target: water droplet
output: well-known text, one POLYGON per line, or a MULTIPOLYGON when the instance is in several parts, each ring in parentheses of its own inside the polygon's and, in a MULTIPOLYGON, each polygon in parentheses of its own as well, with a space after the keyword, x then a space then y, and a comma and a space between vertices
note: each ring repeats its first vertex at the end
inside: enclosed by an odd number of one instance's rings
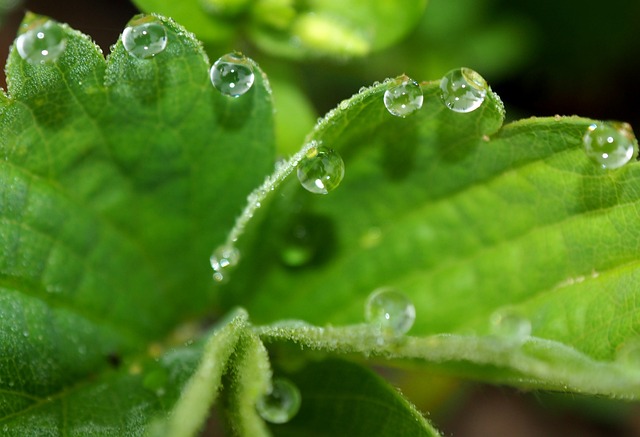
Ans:
POLYGON ((213 253, 210 258, 211 267, 214 271, 213 278, 218 282, 222 282, 225 278, 225 272, 239 263, 240 255, 239 251, 235 247, 219 246, 213 253))
POLYGON ((505 310, 499 310, 493 313, 490 318, 491 328, 492 334, 509 343, 521 344, 531 335, 532 326, 530 321, 516 311, 511 309, 507 309, 505 310))
POLYGON ((63 28, 57 23, 53 21, 45 19, 40 19, 28 26, 26 31, 19 36, 16 41, 16 47, 21 57, 32 64, 40 64, 55 61, 63 52, 66 46, 66 38, 63 28))
POLYGON ((479 108, 485 99, 487 92, 488 86, 484 78, 474 70, 467 68, 461 68, 449 71, 441 80, 440 84, 442 100, 448 108, 456 112, 465 113, 471 112, 479 108))
POLYGON ((404 118, 421 108, 423 103, 423 95, 419 84, 411 79, 406 78, 403 82, 385 91, 383 99, 385 106, 390 113, 395 116, 404 118))
POLYGON ((630 161, 635 152, 637 145, 631 126, 627 123, 616 122, 592 123, 583 138, 583 143, 588 157, 605 169, 615 169, 620 167, 630 161))
POLYGON ((210 79, 215 88, 223 94, 232 97, 238 97, 249 91, 253 84, 255 78, 250 60, 244 56, 238 53, 229 53, 219 58, 212 66, 210 72, 210 79))
POLYGON ((313 193, 322 194, 326 194, 335 189, 340 183, 344 176, 344 163, 340 155, 332 149, 321 147, 312 147, 307 153, 304 159, 299 163, 297 171, 297 177, 304 188, 313 193))
POLYGON ((256 408, 260 416, 267 421, 276 424, 286 423, 296 415, 301 405, 301 396, 297 387, 285 378, 274 378, 271 391, 259 399, 256 404, 256 408))
POLYGON ((365 309, 365 318, 367 322, 376 326, 383 335, 399 336, 404 334, 409 331, 415 320, 416 314, 414 305, 406 295, 396 289, 389 287, 384 287, 373 291, 369 296, 366 302, 365 309))
POLYGON ((146 59, 152 57, 166 49, 167 43, 167 31, 163 24, 156 18, 152 16, 146 16, 132 21, 128 27, 123 31, 122 38, 123 45, 128 53, 133 56, 140 59, 146 59))

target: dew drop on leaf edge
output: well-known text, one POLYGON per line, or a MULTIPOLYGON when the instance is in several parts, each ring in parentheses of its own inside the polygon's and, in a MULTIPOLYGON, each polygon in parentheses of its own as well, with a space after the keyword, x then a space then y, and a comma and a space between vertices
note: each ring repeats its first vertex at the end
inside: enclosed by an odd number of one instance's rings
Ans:
POLYGON ((55 61, 64 51, 66 47, 66 39, 63 28, 56 22, 49 20, 37 20, 28 26, 27 30, 19 36, 16 41, 16 47, 19 54, 23 59, 32 64, 42 64, 55 61))
POLYGON ((423 94, 419 84, 415 81, 407 78, 400 83, 386 90, 383 97, 383 102, 389 113, 395 116, 404 118, 408 116, 421 108, 423 103, 423 94))
POLYGON ((213 277, 216 282, 222 282, 228 279, 227 274, 228 271, 238 264, 240 257, 239 251, 234 247, 225 246, 223 245, 214 250, 214 251, 210 258, 210 263, 214 272, 213 277))
POLYGON ((261 417, 266 421, 276 424, 281 424, 290 421, 297 413, 301 404, 301 397, 299 389, 291 382, 284 378, 273 378, 271 391, 260 398, 256 403, 256 409, 261 417))
POLYGON ((504 310, 499 310, 493 313, 490 318, 491 329, 491 333, 495 336, 509 343, 523 343, 531 334, 531 322, 525 317, 514 310, 506 309, 504 310))
POLYGON ((365 306, 365 318, 368 323, 375 326, 383 335, 400 336, 409 331, 413 325, 416 317, 416 313, 415 306, 405 294, 394 288, 390 287, 383 287, 373 291, 368 297, 365 306))
POLYGON ((466 113, 471 112, 479 108, 485 100, 488 88, 487 82, 480 74, 473 70, 468 68, 460 68, 449 71, 440 81, 440 96, 442 101, 450 110, 461 113, 466 113))
POLYGON ((152 16, 147 16, 133 20, 124 30, 122 36, 122 40, 125 50, 131 55, 139 59, 148 59, 165 50, 167 43, 167 32, 165 27, 159 20, 152 16))
POLYGON ((297 172, 297 176, 302 186, 307 190, 313 193, 320 194, 327 194, 338 187, 344 176, 345 169, 343 160, 339 154, 332 149, 321 147, 312 147, 298 165, 297 172))
POLYGON ((583 143, 587 156, 593 161, 604 169, 616 169, 621 167, 631 160, 636 150, 637 143, 630 124, 618 122, 602 122, 591 124, 583 137, 583 143))
POLYGON ((210 78, 213 85, 221 94, 232 97, 238 97, 248 92, 254 84, 255 77, 251 63, 246 57, 238 53, 228 53, 219 58, 213 65, 210 70, 210 78))

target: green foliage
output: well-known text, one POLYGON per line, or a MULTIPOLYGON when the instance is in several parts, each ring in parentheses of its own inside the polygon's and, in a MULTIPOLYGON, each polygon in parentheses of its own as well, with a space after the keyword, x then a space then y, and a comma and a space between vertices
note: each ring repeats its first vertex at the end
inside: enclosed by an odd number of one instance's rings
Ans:
MULTIPOLYGON (((147 59, 134 58, 119 40, 106 60, 89 38, 63 24, 66 46, 56 62, 29 63, 13 47, 7 63, 7 93, 0 94, 0 288, 0 428, 4 434, 196 436, 216 404, 228 429, 236 435, 440 435, 397 390, 363 366, 325 355, 373 355, 395 366, 427 365, 464 376, 519 386, 636 399, 640 397, 637 279, 639 166, 634 162, 612 172, 599 168, 585 155, 582 137, 593 120, 576 117, 532 118, 504 125, 505 112, 499 97, 490 91, 478 111, 453 113, 440 100, 439 82, 421 82, 424 107, 405 118, 392 117, 383 104, 383 95, 407 76, 375 84, 339 104, 294 148, 303 133, 287 128, 287 122, 307 126, 314 113, 293 81, 291 65, 273 64, 277 90, 287 103, 277 116, 279 151, 294 157, 275 167, 276 146, 271 88, 261 69, 253 62, 256 81, 250 91, 235 99, 219 94, 211 85, 207 72, 211 63, 197 39, 173 20, 156 16, 168 32, 167 49, 147 59), (366 295, 382 286, 393 286, 409 296, 416 308, 416 323, 406 336, 388 337, 362 322, 366 295), (336 149, 344 159, 347 172, 340 186, 325 197, 308 193, 290 174, 313 145, 336 149), (267 425, 254 406, 270 390, 272 375, 287 375, 302 390, 302 410, 289 424, 267 425), (240 248, 241 264, 214 285, 207 257, 220 244, 240 248), (200 319, 229 314, 212 328, 200 319), (314 355, 303 354, 296 347, 315 349, 314 355)), ((426 2, 229 0, 188 1, 138 0, 140 7, 172 16, 212 47, 226 47, 241 32, 264 51, 291 58, 363 56, 396 43, 416 25, 426 2)), ((23 28, 42 18, 27 13, 23 28)))
POLYGON ((236 36, 234 23, 243 23, 242 28, 251 41, 267 52, 292 58, 299 58, 323 56, 342 57, 360 57, 389 46, 397 41, 413 28, 426 6, 426 0, 400 0, 393 2, 382 0, 357 0, 346 2, 339 0, 298 1, 294 0, 190 0, 182 2, 163 0, 136 0, 136 4, 144 11, 161 13, 173 17, 199 36, 205 43, 225 46, 236 36))

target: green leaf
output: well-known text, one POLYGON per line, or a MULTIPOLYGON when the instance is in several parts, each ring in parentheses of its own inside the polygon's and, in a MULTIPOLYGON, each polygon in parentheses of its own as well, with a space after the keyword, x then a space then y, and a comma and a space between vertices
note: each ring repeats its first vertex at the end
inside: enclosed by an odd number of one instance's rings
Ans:
POLYGON ((440 101, 438 83, 424 83, 424 108, 404 120, 390 115, 383 106, 383 93, 398 82, 390 81, 363 91, 328 114, 308 139, 340 151, 346 163, 346 175, 340 187, 326 196, 315 196, 303 190, 293 178, 282 187, 258 233, 271 236, 271 244, 255 247, 255 254, 247 255, 236 285, 224 295, 245 301, 253 318, 261 323, 294 318, 320 325, 348 325, 361 323, 366 295, 383 285, 402 289, 415 303, 417 318, 406 343, 387 342, 382 346, 359 326, 332 334, 330 329, 293 328, 281 337, 327 350, 385 354, 394 357, 419 358, 462 373, 521 385, 640 398, 640 375, 616 356, 625 355, 637 345, 637 258, 639 237, 636 225, 639 164, 631 163, 616 171, 604 171, 588 159, 581 140, 592 120, 560 117, 524 120, 502 127, 502 105, 492 92, 478 111, 465 114, 450 112, 440 101), (501 312, 519 314, 532 328, 532 336, 517 342, 494 335, 491 319, 501 312), (286 257, 291 248, 310 252, 309 263, 295 266, 286 257), (293 239, 291 228, 304 229, 293 239), (606 372, 609 377, 593 379, 606 372))
POLYGON ((309 364, 290 377, 301 390, 302 399, 301 408, 295 418, 283 425, 273 425, 271 428, 275 436, 324 436, 347 435, 355 437, 360 436, 436 436, 440 435, 408 401, 384 380, 369 370, 359 365, 341 360, 332 359, 309 364))
MULTIPOLYGON (((219 323, 223 326, 212 333, 203 349, 200 363, 183 388, 179 398, 173 407, 168 417, 156 419, 150 426, 146 433, 147 436, 159 437, 163 436, 176 437, 196 435, 203 426, 221 388, 222 378, 225 371, 229 370, 229 360, 235 351, 241 338, 247 334, 248 318, 246 312, 238 311, 227 316, 230 322, 224 325, 224 320, 219 323)), ((257 388, 263 388, 257 384, 257 388)))
MULTIPOLYGON (((208 77, 209 62, 198 41, 172 21, 158 16, 168 32, 167 49, 149 59, 138 59, 128 54, 119 40, 106 62, 98 47, 85 36, 63 25, 67 48, 54 63, 30 64, 12 48, 7 65, 8 95, 0 100, 0 207, 0 416, 2 425, 20 431, 31 422, 37 435, 38 421, 45 421, 61 433, 82 432, 83 421, 126 428, 124 417, 134 414, 140 427, 149 416, 170 407, 172 398, 152 402, 127 388, 141 377, 111 370, 113 356, 122 362, 147 355, 145 351, 186 319, 211 312, 213 289, 208 259, 212 249, 223 240, 250 191, 274 165, 274 147, 270 90, 257 65, 254 88, 240 99, 228 99, 213 88, 208 77), (85 400, 102 390, 109 399, 101 408, 85 400)), ((23 27, 42 18, 28 14, 23 27)))
POLYGON ((426 6, 426 0, 399 0, 393 3, 383 0, 368 1, 360 0, 339 1, 331 0, 318 0, 310 2, 293 2, 286 0, 261 0, 254 2, 239 0, 191 0, 179 3, 166 0, 135 0, 136 5, 147 12, 157 12, 176 18, 206 43, 219 44, 230 34, 233 27, 245 30, 251 40, 264 50, 273 54, 295 58, 326 56, 341 57, 360 57, 389 46, 401 39, 416 25, 426 6))

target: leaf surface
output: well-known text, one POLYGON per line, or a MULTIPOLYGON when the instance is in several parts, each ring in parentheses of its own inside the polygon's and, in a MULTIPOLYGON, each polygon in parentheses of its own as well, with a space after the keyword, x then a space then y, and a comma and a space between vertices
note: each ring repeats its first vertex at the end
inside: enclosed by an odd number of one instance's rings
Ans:
MULTIPOLYGON (((148 60, 132 57, 118 40, 107 60, 89 38, 63 25, 67 48, 54 63, 32 64, 21 58, 14 46, 7 62, 8 94, 0 102, 0 246, 0 426, 25 436, 28 423, 33 423, 32 434, 38 434, 39 419, 61 433, 72 434, 92 423, 126 429, 125 416, 141 426, 153 413, 168 409, 174 398, 128 390, 142 377, 112 370, 112 363, 147 357, 147 349, 186 319, 211 312, 213 290, 208 255, 224 238, 248 193, 273 166, 274 147, 270 93, 265 79, 255 64, 256 84, 242 99, 230 99, 215 91, 208 78, 209 62, 198 41, 173 21, 158 16, 169 34, 167 48, 148 60)), ((28 13, 24 27, 41 18, 28 13)))
POLYGON ((523 120, 501 127, 503 115, 498 97, 490 93, 480 109, 471 113, 453 113, 440 102, 438 83, 423 83, 424 107, 404 120, 390 115, 383 105, 382 94, 398 80, 369 88, 339 106, 320 122, 308 139, 337 150, 345 160, 346 174, 341 186, 327 196, 315 196, 303 190, 292 177, 274 201, 259 234, 274 236, 271 245, 258 248, 254 259, 247 259, 237 287, 255 320, 265 323, 280 319, 299 319, 319 325, 357 325, 363 321, 365 297, 380 286, 393 286, 405 292, 415 304, 417 316, 409 344, 378 346, 375 340, 365 344, 361 326, 332 336, 326 331, 289 331, 305 345, 337 351, 357 351, 444 362, 461 373, 524 385, 637 398, 640 394, 639 375, 616 358, 637 347, 637 255, 640 236, 634 223, 638 212, 638 164, 633 162, 615 171, 604 171, 588 159, 581 140, 592 120, 572 116, 523 120), (492 319, 514 312, 524 324, 531 324, 531 338, 525 332, 522 347, 510 348, 510 338, 495 337, 492 319), (288 255, 292 250, 309 254, 307 264, 293 265, 288 255), (612 376, 594 384, 592 377, 606 370, 612 376), (262 260, 257 270, 255 258, 262 260))
POLYGON ((360 365, 341 360, 332 359, 311 363, 290 376, 301 391, 302 401, 300 410, 294 419, 284 425, 272 425, 273 436, 298 436, 302 435, 315 437, 340 435, 361 436, 439 436, 439 432, 432 427, 416 409, 382 378, 360 365))

